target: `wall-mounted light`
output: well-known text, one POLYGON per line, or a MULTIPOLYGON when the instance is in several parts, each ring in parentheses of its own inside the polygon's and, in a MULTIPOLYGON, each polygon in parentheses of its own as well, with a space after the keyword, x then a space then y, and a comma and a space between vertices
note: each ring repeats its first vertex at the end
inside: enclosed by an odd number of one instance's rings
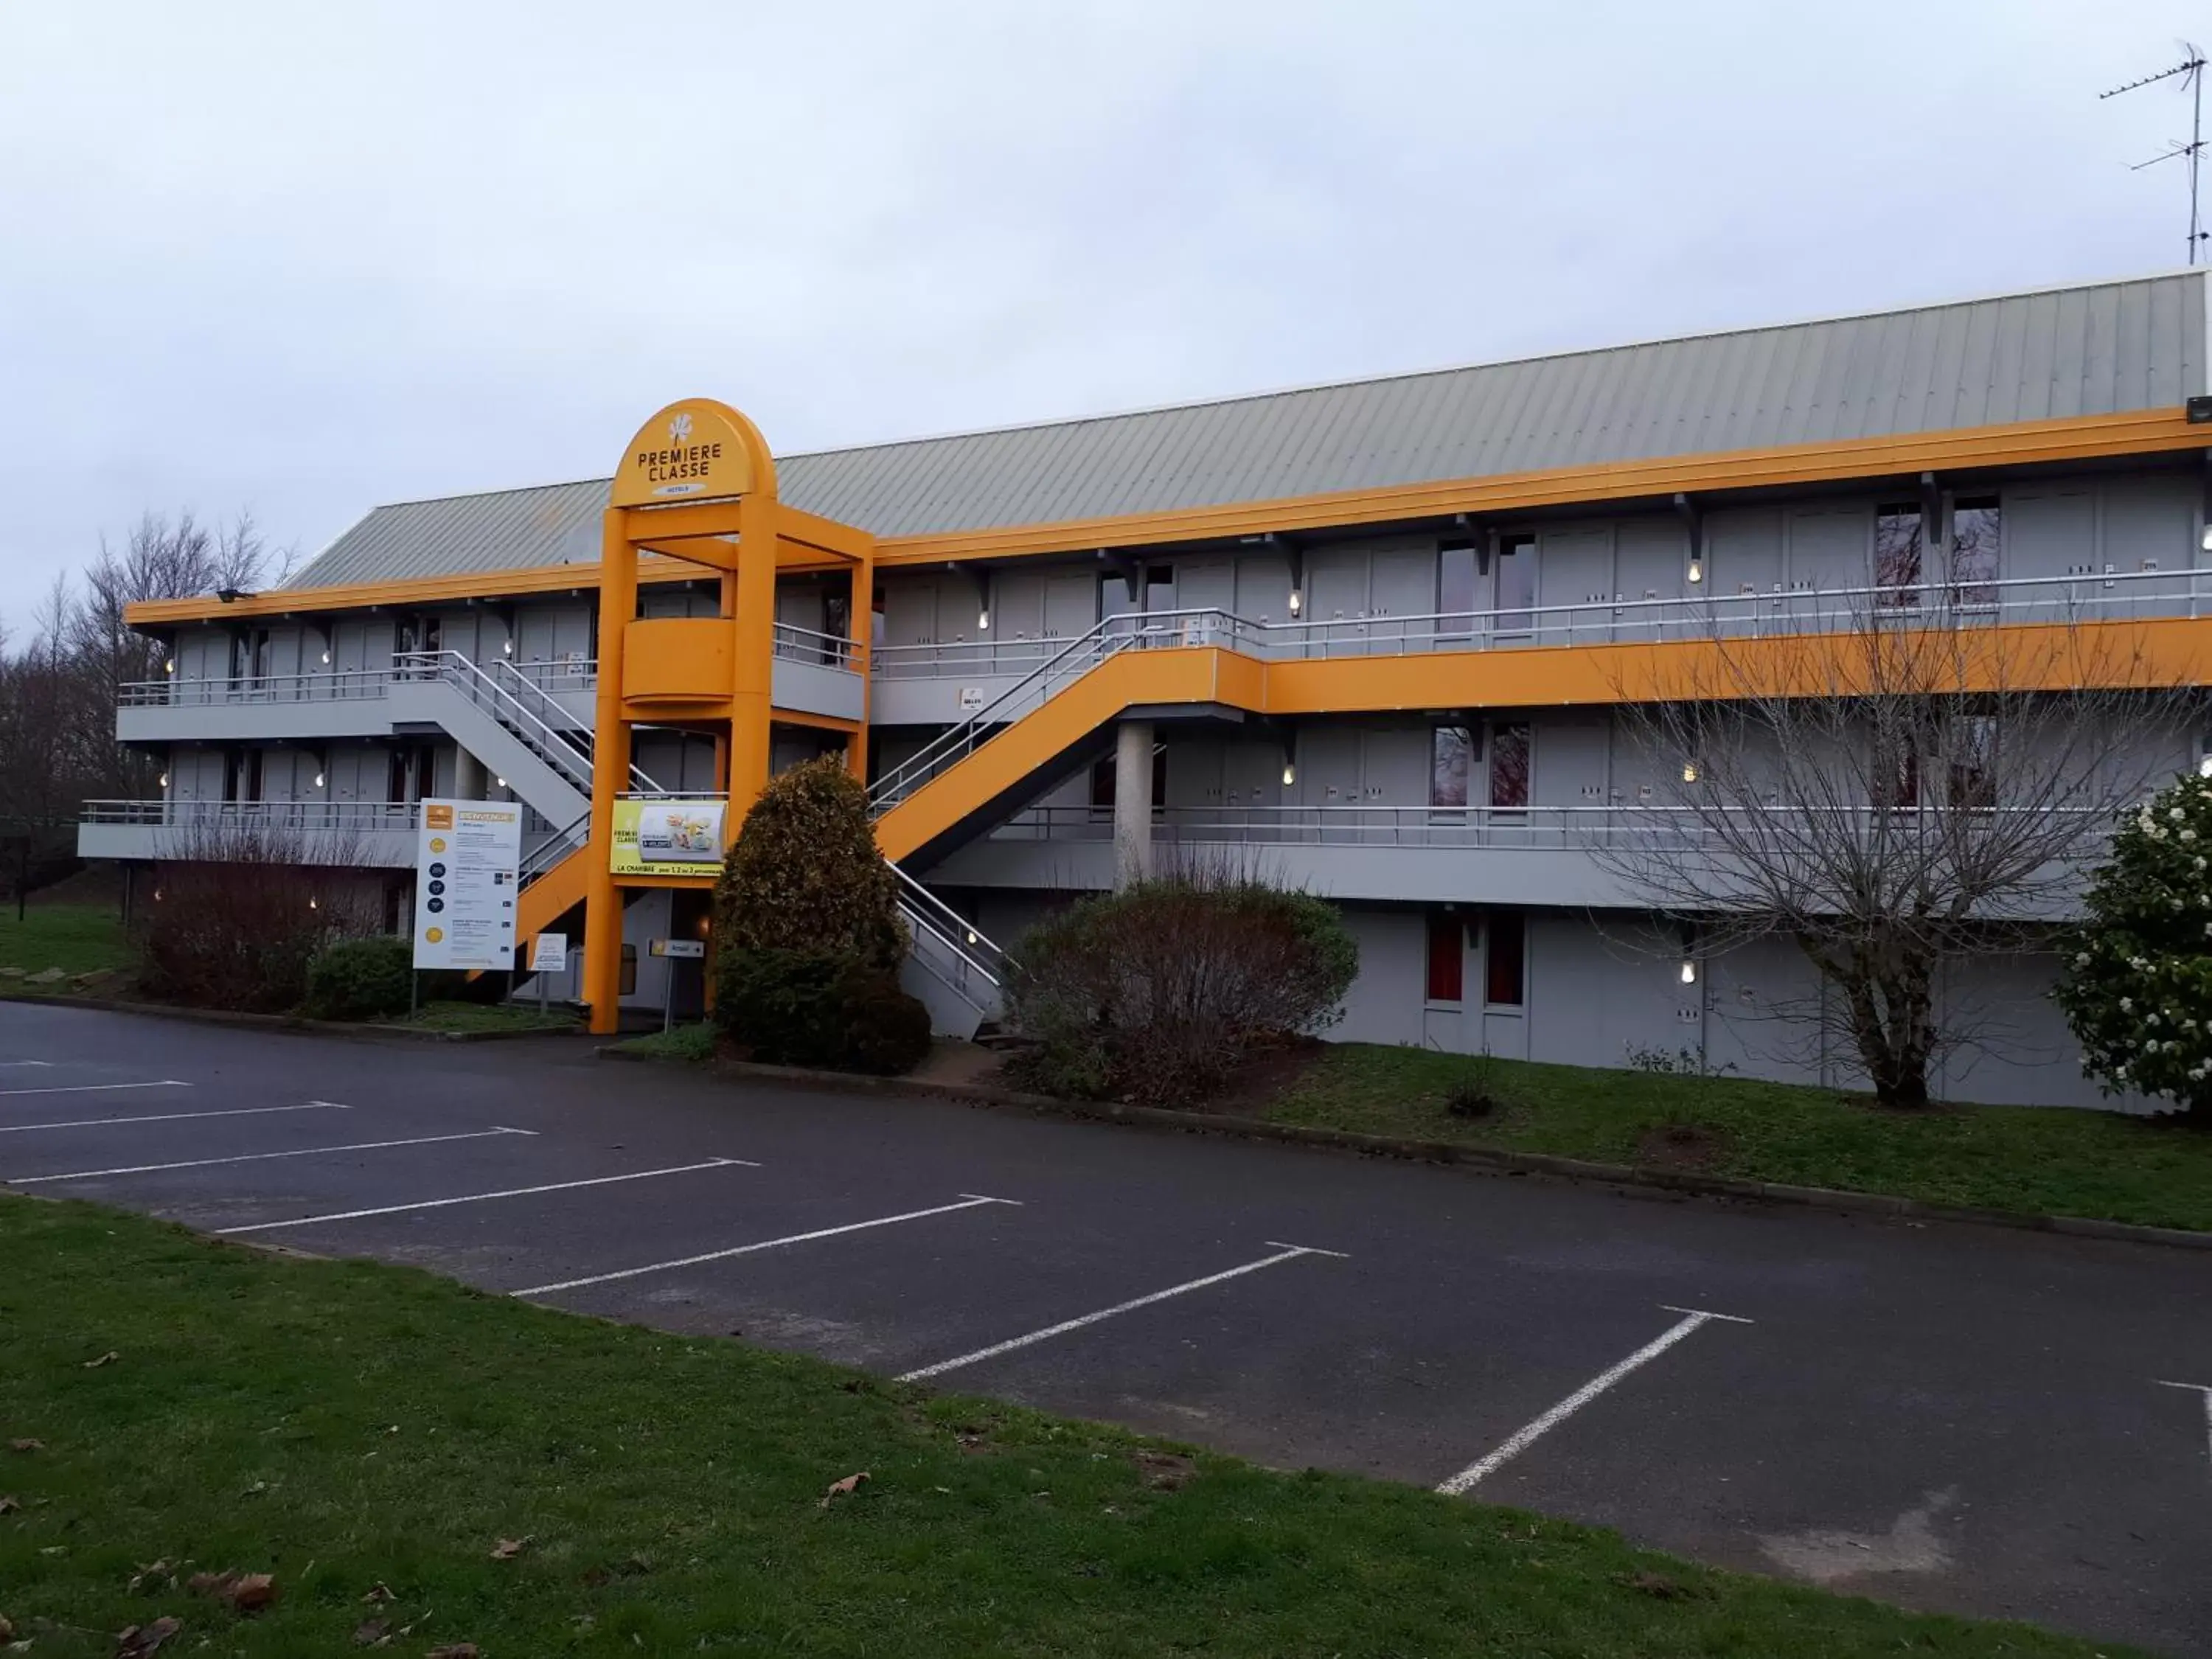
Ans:
POLYGON ((1681 769, 1681 779, 1686 783, 1693 783, 1698 781, 1698 772, 1696 764, 1692 762, 1686 762, 1681 769))
POLYGON ((979 943, 979 937, 976 932, 972 928, 966 931, 966 943, 972 947, 979 943))
POLYGON ((154 891, 153 896, 154 902, 162 902, 164 895, 162 890, 157 887, 154 891))
POLYGON ((312 910, 319 909, 319 901, 315 896, 311 896, 308 902, 308 908, 312 910))
POLYGON ((158 787, 166 790, 169 786, 169 774, 166 770, 158 776, 158 787))
POLYGON ((987 631, 990 626, 990 611, 987 606, 979 611, 976 626, 979 631, 987 631))
POLYGON ((495 786, 503 788, 507 787, 507 781, 503 776, 497 776, 495 780, 495 786))
POLYGON ((510 637, 502 641, 502 654, 510 658, 514 653, 514 640, 510 637))
POLYGON ((1281 781, 1284 787, 1291 787, 1296 782, 1296 769, 1294 763, 1286 760, 1281 771, 1281 781))
POLYGON ((176 673, 176 662, 173 657, 165 660, 164 671, 167 675, 173 676, 176 673))
POLYGON ((1685 958, 1680 964, 1679 974, 1680 982, 1684 985, 1695 985, 1698 975, 1694 959, 1685 958))
POLYGON ((2212 523, 2208 523, 2203 531, 2200 541, 2200 545, 2204 550, 2212 551, 2212 523))
POLYGON ((1686 572, 1686 581, 1692 585, 1699 585, 1703 581, 1702 556, 1693 555, 1689 562, 1686 572))
POLYGON ((314 775, 313 785, 314 788, 320 789, 325 787, 325 774, 319 770, 314 775))
POLYGON ((2209 749, 2200 758, 2197 768, 2199 777, 2212 778, 2212 749, 2209 749))
POLYGON ((1294 617, 1302 613, 1303 603, 1303 596, 1301 589, 1293 588, 1289 594, 1288 607, 1290 614, 1294 617))

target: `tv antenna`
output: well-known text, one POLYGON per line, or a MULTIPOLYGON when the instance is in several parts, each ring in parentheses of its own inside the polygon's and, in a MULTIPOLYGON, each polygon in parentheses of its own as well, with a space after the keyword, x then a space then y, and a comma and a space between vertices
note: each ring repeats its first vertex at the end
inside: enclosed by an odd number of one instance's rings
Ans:
POLYGON ((2185 156, 2191 202, 2188 236, 2188 264, 2194 267, 2208 233, 2203 229, 2199 191, 2200 165, 2204 147, 2202 126, 2203 91, 2206 58, 2195 43, 2182 42, 2185 61, 2099 94, 2100 100, 2178 77, 2192 99, 2191 139, 2186 143, 2169 139, 2165 152, 2131 167, 2130 171, 2140 171, 2169 160, 2185 156))

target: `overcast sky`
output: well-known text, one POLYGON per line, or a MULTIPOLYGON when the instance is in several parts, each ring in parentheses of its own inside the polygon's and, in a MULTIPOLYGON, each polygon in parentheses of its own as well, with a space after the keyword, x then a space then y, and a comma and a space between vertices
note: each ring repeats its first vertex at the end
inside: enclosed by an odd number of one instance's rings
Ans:
POLYGON ((811 4, 477 3, 0 0, 0 621, 21 625, 44 585, 147 511, 253 512, 273 538, 312 555, 377 502, 603 475, 643 416, 680 395, 714 395, 747 410, 781 453, 2158 269, 2182 263, 2187 193, 2181 164, 2126 171, 2189 130, 2187 98, 2164 88, 2100 104, 2098 89, 2175 60, 2179 34, 2212 21, 2181 0, 1855 0, 1853 4, 1365 0, 817 0, 811 4))

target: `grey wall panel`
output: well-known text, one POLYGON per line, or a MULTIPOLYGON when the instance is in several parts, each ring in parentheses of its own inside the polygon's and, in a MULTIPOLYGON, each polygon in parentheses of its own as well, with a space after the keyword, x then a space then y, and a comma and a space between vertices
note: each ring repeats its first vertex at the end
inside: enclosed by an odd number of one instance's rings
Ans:
POLYGON ((2091 574, 2100 568, 2096 534, 2097 501, 2094 489, 2086 484, 2062 483, 2047 486, 2009 489, 2003 495, 2003 570, 2006 576, 2020 578, 2091 574))
MULTIPOLYGON (((2102 557, 2119 572, 2182 571, 2201 562, 2198 538, 2201 493, 2191 480, 2169 475, 2112 479, 2102 484, 2102 557)), ((2132 592, 2171 588, 2173 584, 2131 584, 2132 592)))
MULTIPOLYGON (((1546 532, 1540 539, 1538 550, 1538 602, 1546 608, 1607 603, 1615 591, 1612 531, 1608 529, 1580 528, 1546 532)), ((1592 612, 1589 620, 1595 621, 1601 613, 1592 612)))
POLYGON ((1866 507, 1851 506, 1791 511, 1787 516, 1787 588, 1793 592, 1856 588, 1869 586, 1872 578, 1871 554, 1872 518, 1866 507))
POLYGON ((1425 1035, 1422 1014, 1425 981, 1425 921, 1421 912, 1346 906, 1343 915, 1361 953, 1358 976, 1346 1001, 1345 1019, 1327 1034, 1335 1040, 1385 1043, 1420 1043, 1425 1035))
MULTIPOLYGON (((1680 598, 1686 592, 1687 538, 1684 526, 1674 520, 1638 518, 1622 520, 1617 527, 1615 591, 1624 602, 1680 598)), ((1633 624, 1637 613, 1632 611, 1625 613, 1623 621, 1633 624)))
POLYGON ((1182 559, 1176 562, 1176 607, 1187 610, 1212 608, 1233 612, 1236 602, 1236 575, 1234 561, 1224 557, 1182 559))
POLYGON ((1585 916, 1540 914, 1531 915, 1528 925, 1533 981, 1527 1014, 1528 1059, 1568 1065, 1623 1066, 1639 1053, 1674 1056, 1683 1047, 1697 1048, 1698 990, 1679 983, 1679 955, 1649 929, 1626 917, 1595 924, 1585 916))
POLYGON ((1611 721, 1602 714, 1546 714, 1536 716, 1532 750, 1531 801, 1534 805, 1600 809, 1607 805, 1610 771, 1611 721))
POLYGON ((1255 622, 1282 622, 1290 620, 1288 599, 1291 586, 1290 561, 1281 555, 1261 554, 1240 556, 1236 562, 1237 577, 1235 610, 1239 616, 1255 622))
POLYGON ((1705 520, 1707 557, 1705 586, 1706 594, 1719 599, 1749 593, 1768 593, 1784 582, 1783 522, 1779 512, 1769 509, 1747 509, 1712 514, 1705 520))

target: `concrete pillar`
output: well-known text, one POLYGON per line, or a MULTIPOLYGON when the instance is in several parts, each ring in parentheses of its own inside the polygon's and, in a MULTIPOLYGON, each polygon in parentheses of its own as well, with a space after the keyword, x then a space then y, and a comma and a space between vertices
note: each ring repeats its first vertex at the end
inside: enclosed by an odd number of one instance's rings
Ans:
POLYGON ((458 799, 480 800, 487 798, 487 772, 483 763, 464 747, 457 747, 454 796, 458 799))
POLYGON ((1117 729, 1114 816, 1115 886, 1120 891, 1152 875, 1152 757, 1155 733, 1151 721, 1123 720, 1117 729))

